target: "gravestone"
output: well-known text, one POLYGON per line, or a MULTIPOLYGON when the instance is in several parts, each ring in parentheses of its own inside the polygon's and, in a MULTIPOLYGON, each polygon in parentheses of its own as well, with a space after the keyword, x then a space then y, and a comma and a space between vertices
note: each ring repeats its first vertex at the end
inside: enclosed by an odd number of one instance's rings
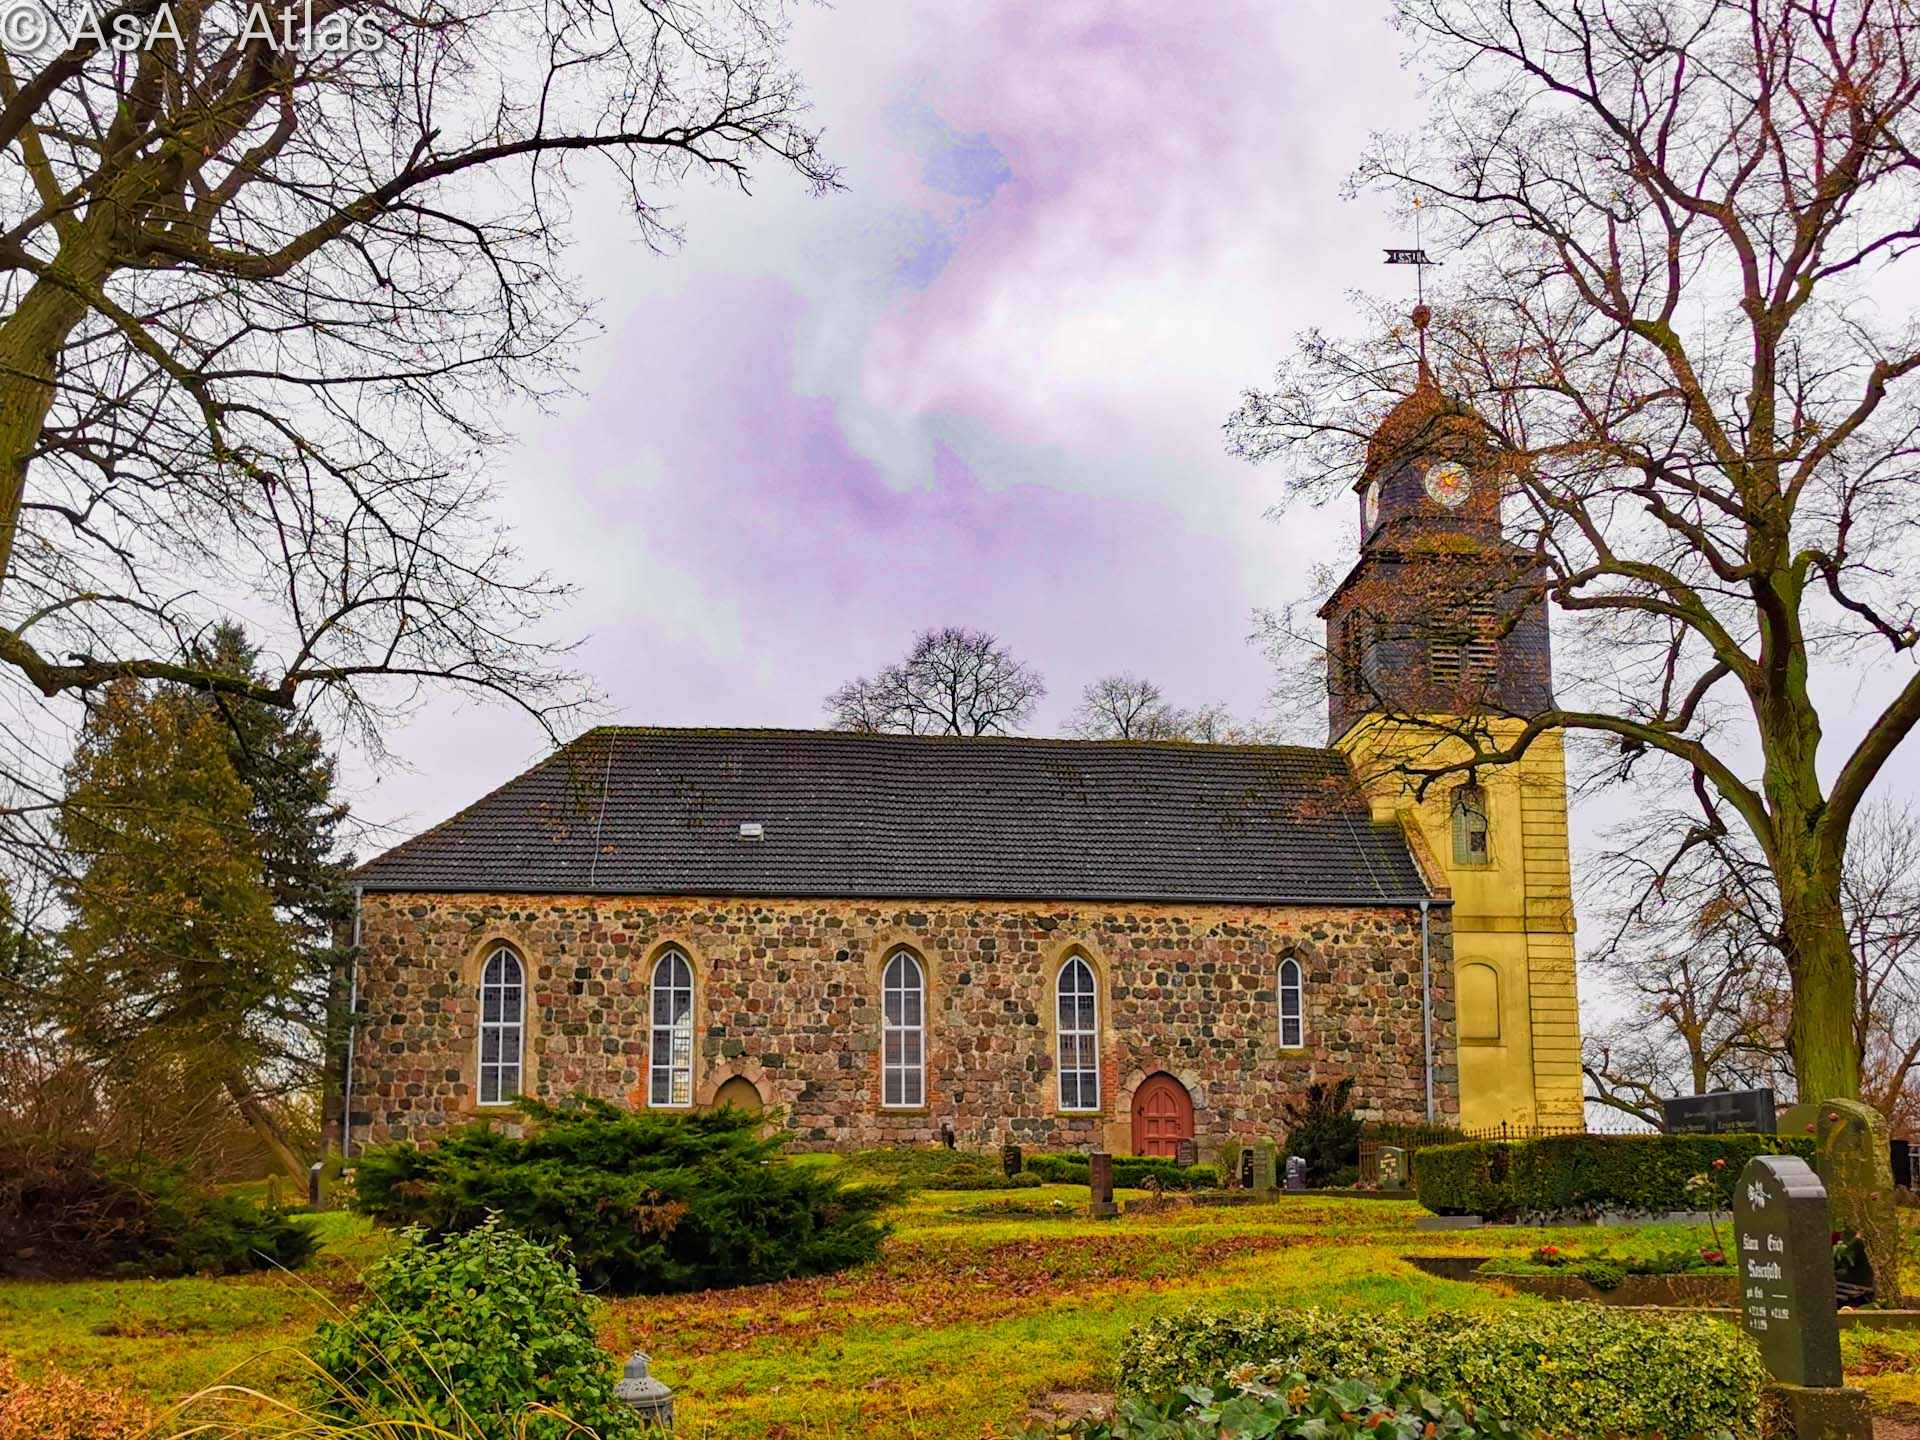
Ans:
POLYGON ((1901 1297, 1898 1272, 1901 1238, 1894 1197, 1885 1120, 1878 1112, 1858 1101, 1822 1101, 1816 1121, 1817 1148, 1815 1166, 1828 1192, 1835 1230, 1860 1236, 1877 1305, 1898 1306, 1901 1297))
POLYGON ((1019 1175, 1023 1167, 1023 1152, 1019 1145, 1007 1142, 1002 1149, 1002 1162, 1004 1174, 1009 1178, 1019 1175))
POLYGON ((1277 1147, 1272 1140, 1255 1140, 1250 1148, 1252 1171, 1249 1188, 1258 1193, 1271 1194, 1277 1187, 1276 1167, 1277 1147))
POLYGON ((1176 1144, 1174 1159, 1176 1165, 1187 1169, 1198 1163, 1198 1155, 1196 1143, 1191 1139, 1180 1139, 1176 1144))
POLYGON ((1286 1162, 1285 1173, 1285 1188, 1290 1191, 1302 1191, 1306 1188, 1307 1166, 1305 1159, 1298 1156, 1289 1156, 1286 1162))
POLYGON ((1668 1133, 1748 1133, 1775 1134, 1778 1126, 1775 1098, 1772 1089, 1721 1091, 1702 1095, 1667 1098, 1662 1101, 1663 1118, 1668 1133))
POLYGON ((1767 1388, 1766 1405, 1777 1414, 1768 1433, 1788 1433, 1806 1440, 1832 1436, 1850 1440, 1871 1440, 1871 1422, 1864 1392, 1843 1389, 1834 1289, 1827 1194, 1817 1174, 1796 1156, 1760 1156, 1750 1161, 1738 1180, 1734 1200, 1735 1241, 1742 1324, 1759 1348, 1773 1384, 1767 1388))
POLYGON ((1119 1213, 1114 1201, 1112 1154, 1104 1151, 1095 1151, 1089 1155, 1089 1173, 1091 1196, 1090 1213, 1093 1218, 1112 1218, 1119 1213))
POLYGON ((1911 1141, 1904 1138, 1895 1138, 1889 1142, 1890 1166, 1894 1183, 1897 1187, 1909 1190, 1914 1189, 1912 1147, 1911 1141))
POLYGON ((1230 1140, 1220 1153, 1224 1163, 1228 1190, 1252 1190, 1254 1186, 1254 1146, 1230 1140))
POLYGON ((953 1125, 949 1122, 942 1122, 940 1129, 940 1139, 945 1148, 953 1151, 957 1146, 957 1137, 953 1125))
POLYGON ((323 1185, 324 1163, 316 1160, 309 1168, 307 1177, 308 1183, 307 1201, 309 1209, 316 1210, 323 1209, 323 1185))
POLYGON ((1406 1152, 1402 1147, 1382 1146, 1378 1153, 1378 1182, 1381 1190, 1396 1191, 1407 1189, 1407 1169, 1406 1152))

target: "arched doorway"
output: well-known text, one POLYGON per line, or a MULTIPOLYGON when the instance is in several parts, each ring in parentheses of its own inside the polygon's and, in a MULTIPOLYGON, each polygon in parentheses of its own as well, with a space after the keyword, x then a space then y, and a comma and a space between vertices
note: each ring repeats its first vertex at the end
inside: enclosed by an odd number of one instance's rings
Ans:
POLYGON ((713 1104, 715 1109, 728 1106, 749 1114, 759 1113, 763 1107, 762 1097, 756 1086, 743 1076, 734 1076, 722 1083, 715 1094, 713 1104))
POLYGON ((1186 1088, 1171 1075, 1160 1072, 1147 1077, 1135 1090, 1131 1104, 1133 1153, 1137 1155, 1174 1158, 1181 1140, 1192 1140, 1194 1133, 1194 1114, 1192 1100, 1186 1088))

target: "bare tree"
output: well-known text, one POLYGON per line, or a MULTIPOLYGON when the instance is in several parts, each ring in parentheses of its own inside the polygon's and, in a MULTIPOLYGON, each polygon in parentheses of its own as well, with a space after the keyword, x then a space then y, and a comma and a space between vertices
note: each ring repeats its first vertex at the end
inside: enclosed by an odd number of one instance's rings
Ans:
POLYGON ((1611 901, 1598 907, 1603 936, 1583 964, 1603 995, 1624 1006, 1615 1018, 1583 1035, 1583 1063, 1589 1099, 1661 1127, 1663 1097, 1766 1084, 1792 1091, 1791 1066, 1784 1049, 1789 981, 1769 916, 1764 867, 1732 848, 1694 847, 1670 865, 1674 833, 1693 824, 1693 815, 1650 805, 1618 830, 1610 846, 1596 857, 1589 888, 1611 901))
POLYGON ((1126 673, 1119 673, 1098 678, 1084 687, 1080 702, 1066 724, 1069 735, 1085 739, 1185 739, 1179 711, 1168 702, 1157 683, 1126 673))
POLYGON ((1083 689, 1080 703, 1067 721, 1067 734, 1086 739, 1180 740, 1201 743, 1238 744, 1267 743, 1272 737, 1264 727, 1237 722, 1224 702, 1213 702, 1190 709, 1172 705, 1155 682, 1123 672, 1098 678, 1083 689))
MULTIPOLYGON (((1606 933, 1587 959, 1588 970, 1627 1004, 1619 1018, 1586 1037, 1585 1062, 1590 1098, 1658 1123, 1658 1096, 1761 1084, 1799 1093, 1788 1049, 1791 992, 1786 935, 1770 869, 1737 831, 1688 848, 1673 839, 1697 824, 1697 815, 1651 806, 1618 830, 1597 864, 1592 888, 1612 898, 1600 911, 1606 933)), ((1920 1092, 1920 817, 1888 803, 1865 807, 1849 848, 1842 890, 1858 985, 1853 1040, 1863 1057, 1862 1097, 1904 1128, 1914 1124, 1920 1092)))
MULTIPOLYGON (((488 459, 506 406, 556 394, 589 313, 561 258, 576 167, 603 162, 647 244, 677 239, 660 207, 664 193, 696 174, 744 185, 752 164, 768 160, 823 188, 835 179, 801 120, 801 87, 781 61, 785 21, 777 0, 565 0, 559 4, 466 0, 118 0, 92 29, 0 55, 0 625, 0 665, 18 688, 7 700, 83 696, 116 679, 157 679, 282 706, 332 704, 377 745, 377 717, 439 682, 506 699, 557 725, 582 695, 560 651, 529 628, 563 588, 524 569, 489 514, 488 459), (263 642, 262 674, 242 674, 199 660, 196 641, 237 613, 263 642), (132 49, 101 43, 126 25, 145 38, 132 49)), ((3 766, 17 785, 15 815, 58 802, 33 727, 10 725, 3 766)), ((85 8, 47 4, 49 20, 85 8)))
MULTIPOLYGON (((1356 180, 1422 203, 1449 282, 1427 338, 1434 375, 1421 423, 1379 441, 1412 457, 1446 437, 1504 496, 1504 518, 1521 561, 1499 584, 1551 600, 1578 630, 1558 637, 1554 701, 1497 728, 1483 709, 1452 721, 1403 698, 1385 706, 1404 727, 1435 736, 1434 755, 1407 763, 1415 781, 1518 760, 1540 736, 1563 729, 1609 739, 1615 775, 1658 759, 1706 801, 1690 843, 1743 827, 1774 882, 1793 1001, 1789 1035, 1802 1094, 1859 1095, 1858 979, 1842 895, 1847 845, 1863 800, 1920 717, 1920 544, 1916 544, 1920 323, 1890 300, 1889 272, 1906 273, 1920 232, 1920 22, 1904 0, 1760 0, 1681 7, 1645 0, 1566 8, 1499 0, 1399 0, 1398 17, 1434 87, 1432 122, 1417 135, 1378 138, 1356 180), (1891 691, 1848 753, 1822 756, 1824 707, 1809 680, 1812 655, 1885 676, 1891 691)), ((1270 391, 1249 393, 1229 424, 1231 446, 1248 458, 1286 457, 1296 492, 1323 495, 1361 473, 1378 419, 1415 376, 1415 335, 1380 309, 1374 338, 1350 345, 1313 333, 1270 391)))
POLYGON ((874 676, 853 680, 828 696, 825 702, 835 728, 871 733, 976 735, 1014 732, 1028 719, 1046 692, 1042 679, 1014 657, 989 633, 948 627, 919 633, 906 659, 883 668, 874 676))

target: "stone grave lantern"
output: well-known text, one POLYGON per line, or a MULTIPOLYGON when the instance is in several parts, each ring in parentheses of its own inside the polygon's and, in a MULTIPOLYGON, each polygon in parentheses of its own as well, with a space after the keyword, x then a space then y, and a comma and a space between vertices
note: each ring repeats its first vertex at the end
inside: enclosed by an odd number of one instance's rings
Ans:
POLYGON ((664 1433, 671 1433, 673 1426, 673 1393, 670 1388, 649 1374, 649 1359, 644 1353, 635 1351, 627 1362, 623 1378, 615 1385, 615 1397, 631 1407, 643 1426, 653 1427, 664 1433))

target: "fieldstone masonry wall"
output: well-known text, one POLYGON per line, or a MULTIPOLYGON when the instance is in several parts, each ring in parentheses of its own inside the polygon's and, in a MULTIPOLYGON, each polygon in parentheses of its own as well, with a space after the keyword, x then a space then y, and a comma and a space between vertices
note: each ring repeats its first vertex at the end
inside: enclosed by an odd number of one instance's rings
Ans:
MULTIPOLYGON (((743 1076, 784 1113, 800 1144, 814 1148, 933 1142, 950 1122, 962 1144, 1129 1150, 1130 1093, 1147 1076, 1164 1069, 1190 1090, 1201 1147, 1275 1132, 1284 1102, 1311 1080, 1354 1075, 1361 1108, 1393 1121, 1424 1116, 1418 910, 1380 909, 406 894, 368 893, 362 905, 361 1013, 353 1096, 355 1139, 423 1138, 473 1117, 478 967, 497 941, 521 951, 529 976, 526 1091, 550 1099, 578 1092, 644 1105, 650 965, 662 946, 679 945, 695 968, 695 1099, 704 1105, 729 1078, 743 1076), (880 1102, 880 967, 901 944, 922 956, 928 977, 927 1105, 914 1111, 884 1110, 880 1102), (1100 980, 1101 1112, 1062 1113, 1055 1102, 1052 980, 1066 956, 1081 953, 1100 980), (1288 953, 1305 967, 1306 1046, 1290 1051, 1278 1046, 1276 972, 1288 953)), ((1445 908, 1435 907, 1432 927, 1436 1096, 1442 1118, 1458 1117, 1449 933, 1445 908)))

